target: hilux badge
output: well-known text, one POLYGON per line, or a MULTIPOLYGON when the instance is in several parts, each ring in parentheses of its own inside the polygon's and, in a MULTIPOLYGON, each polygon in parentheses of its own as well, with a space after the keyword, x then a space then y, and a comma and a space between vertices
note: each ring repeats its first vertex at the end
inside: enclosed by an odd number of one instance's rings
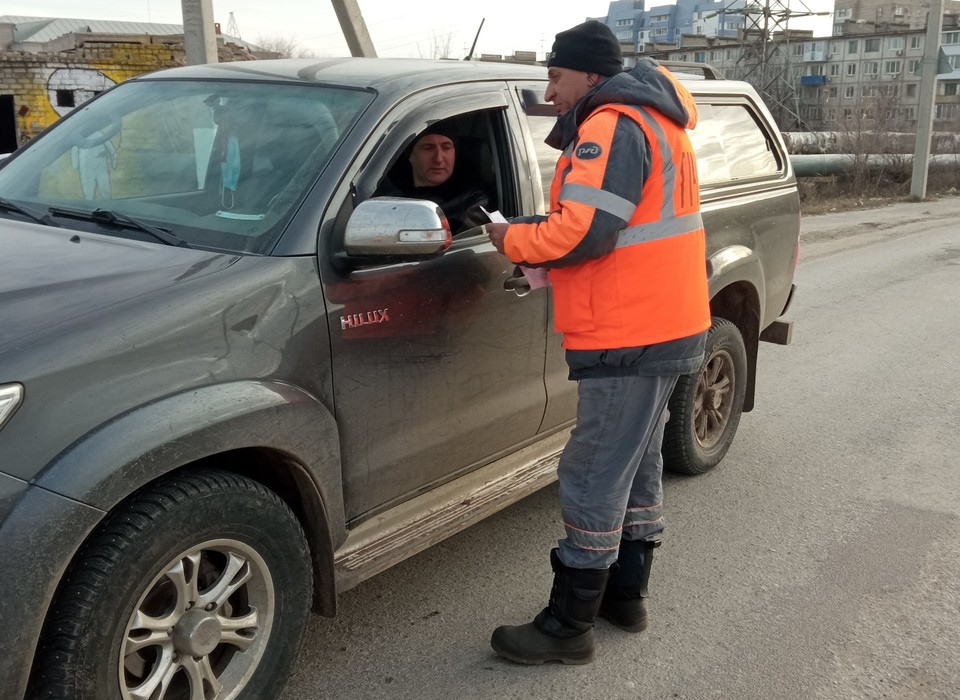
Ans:
POLYGON ((340 317, 342 330, 368 325, 384 323, 389 321, 388 309, 381 309, 370 311, 363 313, 346 315, 340 317))

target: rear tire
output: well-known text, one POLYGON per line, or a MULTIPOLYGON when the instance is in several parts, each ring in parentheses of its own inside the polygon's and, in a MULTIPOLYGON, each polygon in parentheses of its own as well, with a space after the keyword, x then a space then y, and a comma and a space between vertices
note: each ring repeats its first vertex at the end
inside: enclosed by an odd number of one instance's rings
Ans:
POLYGON ((132 700, 138 697, 165 700, 212 698, 235 700, 277 697, 292 668, 307 621, 312 593, 310 558, 304 534, 294 514, 278 496, 254 480, 213 470, 169 476, 134 497, 111 513, 85 544, 67 574, 48 616, 35 668, 31 698, 57 698, 63 700, 132 700))
POLYGON ((725 319, 715 317, 706 339, 704 362, 698 373, 681 376, 669 402, 670 418, 666 426, 662 451, 665 469, 674 473, 690 475, 702 474, 712 469, 723 459, 735 436, 744 404, 747 375, 747 356, 742 336, 736 325, 725 319))

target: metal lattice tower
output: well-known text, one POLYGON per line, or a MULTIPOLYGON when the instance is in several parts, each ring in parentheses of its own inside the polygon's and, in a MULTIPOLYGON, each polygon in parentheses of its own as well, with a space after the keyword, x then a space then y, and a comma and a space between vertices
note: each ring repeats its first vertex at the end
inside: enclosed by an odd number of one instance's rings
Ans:
POLYGON ((230 12, 226 30, 226 35, 236 38, 241 38, 240 31, 234 15, 234 12, 230 12))
POLYGON ((787 129, 806 128, 799 114, 797 86, 802 65, 795 65, 789 26, 789 20, 796 18, 829 15, 833 12, 815 12, 809 9, 802 0, 793 0, 793 5, 800 9, 792 9, 790 0, 758 0, 744 5, 732 4, 716 14, 729 15, 743 15, 744 21, 741 50, 732 77, 749 82, 758 90, 781 127, 787 129))

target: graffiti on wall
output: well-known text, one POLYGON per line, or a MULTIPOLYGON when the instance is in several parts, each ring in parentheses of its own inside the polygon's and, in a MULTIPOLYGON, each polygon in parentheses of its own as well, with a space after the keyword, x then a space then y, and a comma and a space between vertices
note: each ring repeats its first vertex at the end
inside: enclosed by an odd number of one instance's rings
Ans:
MULTIPOLYGON (((112 199, 112 184, 110 172, 117 164, 117 147, 106 134, 92 134, 84 143, 71 148, 71 165, 78 172, 83 198, 92 201, 98 192, 101 199, 112 199)), ((60 117, 64 116, 75 108, 116 83, 99 70, 83 68, 59 68, 52 72, 47 81, 47 93, 50 104, 60 117)))
POLYGON ((75 108, 101 92, 116 84, 116 82, 99 70, 91 68, 72 68, 58 68, 52 71, 47 80, 47 93, 50 104, 60 117, 64 116, 75 108))

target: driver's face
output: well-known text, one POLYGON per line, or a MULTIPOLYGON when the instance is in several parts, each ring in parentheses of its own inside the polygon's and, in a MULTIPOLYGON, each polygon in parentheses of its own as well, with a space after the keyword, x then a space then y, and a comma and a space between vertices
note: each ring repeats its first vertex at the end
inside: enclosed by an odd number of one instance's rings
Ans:
POLYGON ((410 157, 414 186, 420 187, 441 185, 451 177, 455 162, 455 147, 453 141, 448 137, 438 134, 430 134, 419 139, 412 150, 410 157))

